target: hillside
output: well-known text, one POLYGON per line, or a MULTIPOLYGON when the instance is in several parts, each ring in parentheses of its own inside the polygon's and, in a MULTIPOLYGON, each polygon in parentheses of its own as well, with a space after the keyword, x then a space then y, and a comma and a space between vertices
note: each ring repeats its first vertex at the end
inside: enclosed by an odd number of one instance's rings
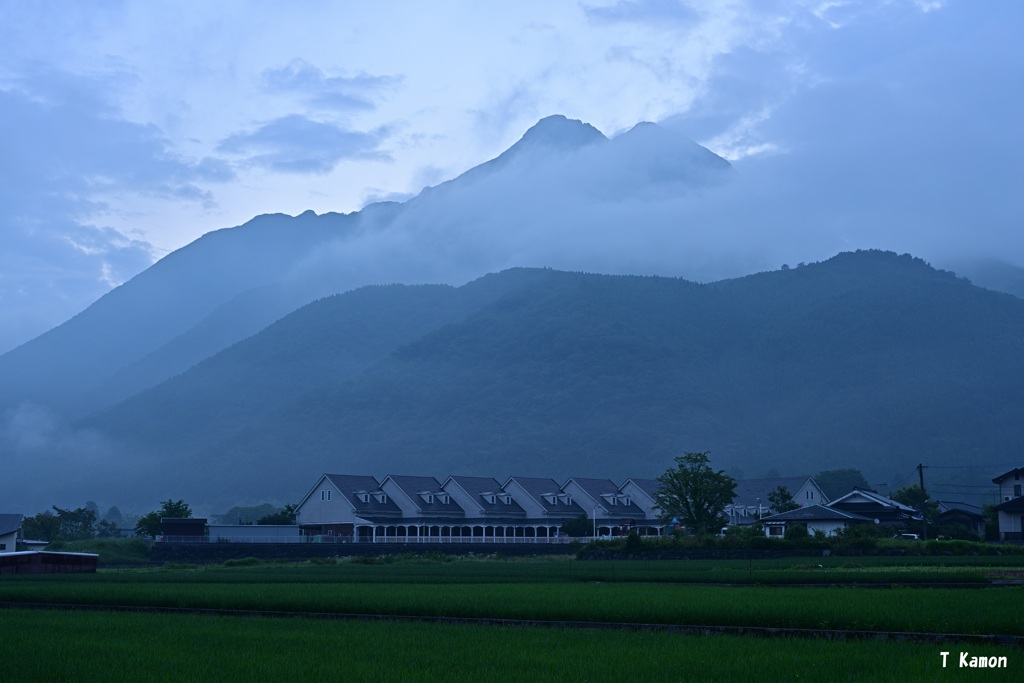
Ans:
POLYGON ((349 214, 264 215, 236 227, 214 231, 168 255, 63 324, 0 357, 0 411, 29 404, 42 406, 69 420, 116 403, 176 375, 315 299, 373 284, 463 283, 510 267, 567 263, 605 270, 607 248, 593 240, 579 241, 574 232, 605 230, 639 253, 625 263, 650 271, 648 240, 631 238, 620 230, 620 216, 678 234, 678 210, 699 189, 726 182, 732 175, 729 163, 693 142, 652 124, 642 124, 610 140, 584 122, 553 116, 542 119, 502 154, 403 203, 379 202, 349 214))
MULTIPOLYGON (((747 476, 856 466, 874 481, 899 482, 921 461, 933 466, 985 465, 1016 460, 1024 429, 1024 300, 982 289, 911 257, 879 252, 856 252, 815 264, 705 285, 669 278, 593 275, 552 271, 513 271, 490 277, 494 283, 519 275, 494 295, 455 302, 489 279, 460 288, 383 288, 318 302, 178 378, 80 424, 115 439, 156 462, 174 462, 174 471, 161 473, 162 490, 214 499, 230 480, 232 496, 294 498, 321 471, 428 474, 649 477, 664 471, 672 456, 687 450, 711 450, 717 465, 747 476), (369 336, 371 310, 382 320, 402 321, 402 335, 369 336), (322 344, 323 330, 351 329, 345 345, 322 344)), ((985 470, 936 472, 938 477, 985 482, 985 470)))

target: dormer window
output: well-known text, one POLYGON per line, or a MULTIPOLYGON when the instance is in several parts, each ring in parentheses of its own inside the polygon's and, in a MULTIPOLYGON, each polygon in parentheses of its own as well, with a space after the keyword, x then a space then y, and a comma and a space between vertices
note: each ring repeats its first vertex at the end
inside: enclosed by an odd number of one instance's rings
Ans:
POLYGON ((512 498, 510 494, 506 493, 498 494, 498 497, 503 504, 507 505, 511 505, 512 498))
POLYGON ((449 493, 443 492, 438 494, 439 499, 441 503, 446 505, 450 503, 450 498, 449 493))
POLYGON ((555 504, 558 497, 560 497, 555 494, 551 493, 546 493, 541 496, 550 504, 555 504))
POLYGON ((369 502, 370 498, 370 494, 364 491, 360 491, 355 493, 355 495, 360 502, 365 504, 369 502))
POLYGON ((489 504, 496 504, 496 494, 491 492, 484 492, 480 494, 483 499, 489 504))
POLYGON ((426 491, 418 492, 418 494, 421 498, 425 502, 429 504, 433 504, 434 500, 434 493, 426 491))
POLYGON ((387 503, 387 494, 381 491, 379 491, 373 494, 377 502, 382 504, 387 503))

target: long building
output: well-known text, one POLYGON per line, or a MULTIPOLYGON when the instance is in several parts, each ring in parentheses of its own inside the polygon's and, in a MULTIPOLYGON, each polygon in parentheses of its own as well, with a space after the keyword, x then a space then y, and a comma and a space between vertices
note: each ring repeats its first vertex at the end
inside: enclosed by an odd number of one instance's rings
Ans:
POLYGON ((379 482, 372 476, 324 474, 298 504, 296 515, 302 534, 323 541, 357 542, 516 543, 542 543, 568 540, 560 530, 567 521, 584 518, 592 521, 593 536, 621 535, 635 530, 642 535, 659 535, 663 526, 653 502, 654 480, 629 480, 620 487, 610 480, 573 478, 560 485, 553 479, 511 476, 504 484, 487 477, 450 476, 442 483, 433 477, 389 475, 379 482))

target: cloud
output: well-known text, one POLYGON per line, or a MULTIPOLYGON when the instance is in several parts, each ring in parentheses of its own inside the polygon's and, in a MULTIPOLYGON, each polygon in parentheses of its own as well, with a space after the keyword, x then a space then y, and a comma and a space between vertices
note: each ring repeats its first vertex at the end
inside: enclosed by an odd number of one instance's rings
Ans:
POLYGON ((218 144, 218 151, 245 156, 247 163, 271 170, 286 173, 305 173, 324 174, 332 171, 339 162, 345 159, 387 159, 387 155, 378 150, 387 132, 385 127, 370 133, 352 131, 331 123, 316 121, 302 115, 292 114, 263 125, 251 132, 233 134, 218 144))
POLYGON ((0 413, 0 462, 4 463, 6 475, 0 482, 0 499, 13 508, 29 513, 46 509, 55 504, 62 507, 77 507, 83 504, 81 481, 92 482, 88 496, 98 500, 116 500, 119 505, 135 506, 139 503, 136 491, 119 488, 109 483, 129 479, 140 481, 153 478, 151 473, 143 473, 141 459, 120 444, 92 430, 74 428, 63 418, 42 406, 26 403, 0 413), (27 482, 49 481, 45 487, 23 485, 27 482), (53 477, 58 471, 62 476, 53 477))
POLYGON ((301 59, 294 59, 283 67, 267 69, 262 73, 262 81, 265 89, 272 92, 296 93, 304 96, 307 103, 317 107, 339 111, 360 110, 371 110, 376 107, 370 96, 401 84, 401 77, 391 76, 376 76, 364 72, 353 76, 329 76, 319 68, 301 59))
POLYGON ((600 22, 631 22, 663 25, 667 22, 677 25, 692 25, 700 20, 700 14, 676 0, 621 0, 610 6, 583 6, 586 16, 592 20, 600 22))
POLYGON ((46 330, 84 308, 115 284, 124 281, 153 263, 153 249, 144 239, 96 224, 96 217, 124 196, 141 195, 210 204, 213 196, 201 185, 229 180, 234 175, 223 161, 211 158, 192 162, 179 157, 157 127, 125 121, 105 97, 129 77, 121 73, 84 77, 30 65, 19 78, 9 78, 0 83, 0 120, 4 120, 7 133, 0 138, 0 155, 7 170, 0 186, 0 204, 5 208, 0 218, 0 353, 46 330))

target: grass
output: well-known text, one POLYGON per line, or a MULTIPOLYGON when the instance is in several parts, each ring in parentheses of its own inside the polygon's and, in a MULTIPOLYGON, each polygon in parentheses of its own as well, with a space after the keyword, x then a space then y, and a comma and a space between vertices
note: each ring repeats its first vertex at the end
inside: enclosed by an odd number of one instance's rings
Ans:
POLYGON ((759 586, 711 586, 637 580, 653 571, 623 563, 566 569, 567 562, 489 562, 396 563, 376 566, 346 563, 331 565, 270 565, 153 571, 126 571, 86 575, 7 576, 0 583, 0 601, 268 610, 282 611, 649 623, 820 628, 1024 635, 1017 605, 1024 599, 1024 588, 941 589, 759 586), (625 573, 615 581, 592 581, 590 571, 625 573))
POLYGON ((998 646, 969 648, 979 654, 1008 657, 1009 668, 967 672, 941 666, 940 650, 953 651, 951 666, 959 648, 906 642, 822 641, 725 636, 682 636, 664 633, 392 623, 359 623, 298 619, 0 610, 0 627, 8 651, 22 654, 5 661, 4 680, 19 681, 87 680, 169 682, 288 680, 425 681, 597 681, 628 680, 659 681, 895 681, 1019 681, 1021 651, 998 646))

